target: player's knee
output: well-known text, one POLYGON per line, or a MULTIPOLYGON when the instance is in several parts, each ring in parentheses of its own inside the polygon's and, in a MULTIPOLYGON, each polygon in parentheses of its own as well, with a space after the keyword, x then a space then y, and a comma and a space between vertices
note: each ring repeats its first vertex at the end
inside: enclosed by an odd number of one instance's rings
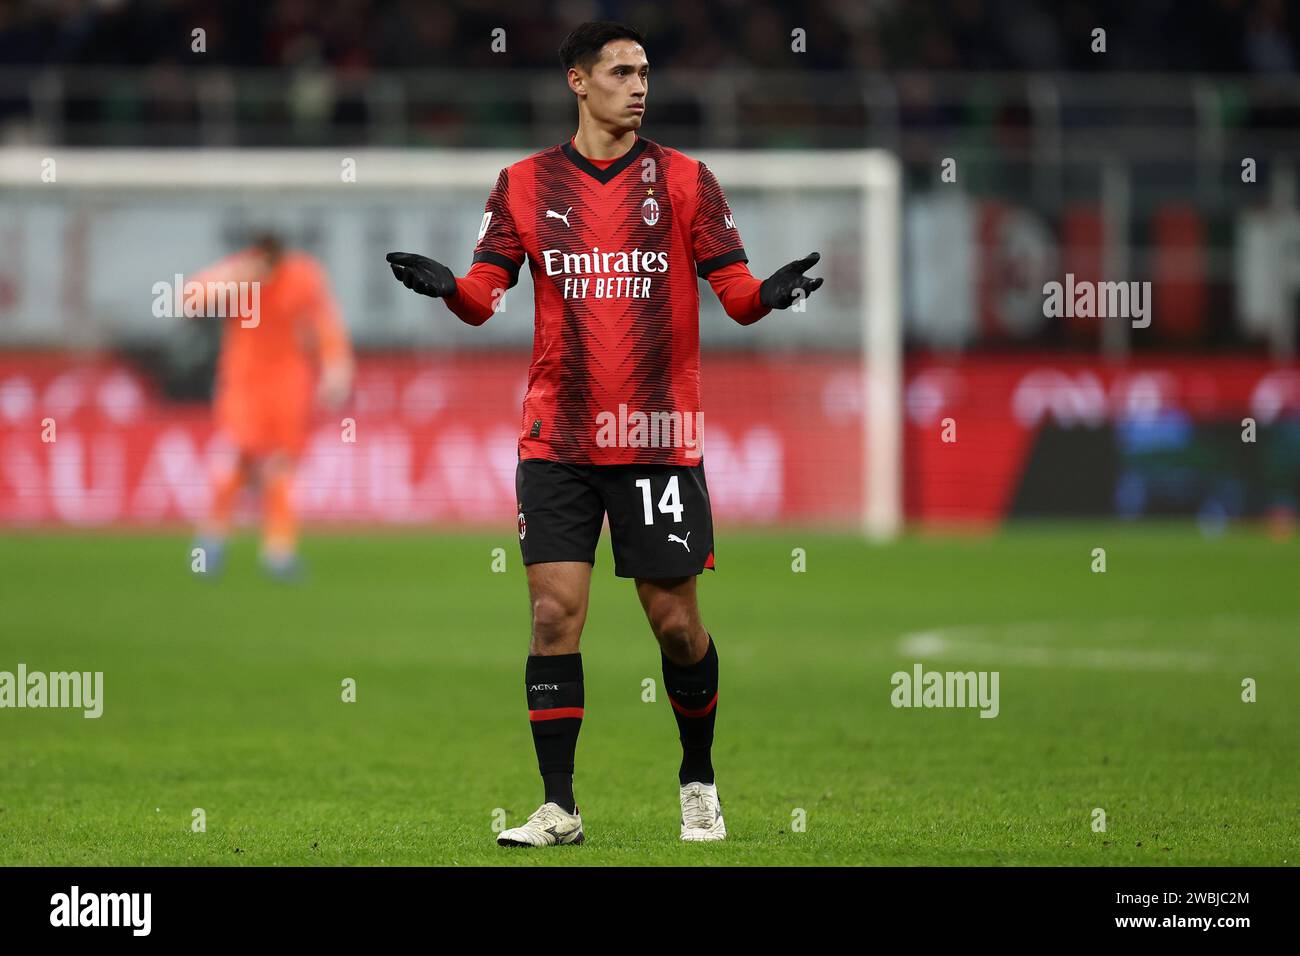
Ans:
POLYGON ((269 481, 288 473, 292 470, 292 463, 288 456, 278 452, 274 452, 267 456, 261 463, 262 479, 269 481))
POLYGON ((558 643, 570 640, 577 628, 580 615, 580 607, 574 602, 567 602, 554 595, 547 594, 534 597, 532 601, 532 629, 535 640, 541 644, 558 643))
POLYGON ((694 617, 687 608, 671 605, 655 611, 650 623, 655 635, 665 654, 671 659, 676 660, 689 658, 693 656, 697 627, 694 617))

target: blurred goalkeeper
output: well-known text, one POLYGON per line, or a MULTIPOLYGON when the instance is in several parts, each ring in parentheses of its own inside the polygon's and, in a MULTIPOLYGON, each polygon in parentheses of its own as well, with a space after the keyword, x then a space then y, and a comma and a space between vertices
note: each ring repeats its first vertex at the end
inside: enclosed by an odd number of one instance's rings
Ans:
POLYGON ((321 263, 305 253, 286 250, 281 235, 265 231, 254 238, 253 244, 189 278, 187 286, 231 289, 230 283, 238 283, 241 304, 256 303, 256 310, 229 309, 226 314, 214 393, 216 428, 235 446, 235 457, 215 472, 210 509, 200 527, 197 545, 205 550, 204 574, 216 574, 222 566, 234 505, 243 486, 253 484, 260 490, 262 502, 261 565, 275 578, 292 581, 299 574, 297 518, 292 504, 292 472, 304 446, 314 403, 337 409, 345 400, 351 388, 354 366, 350 343, 321 263))

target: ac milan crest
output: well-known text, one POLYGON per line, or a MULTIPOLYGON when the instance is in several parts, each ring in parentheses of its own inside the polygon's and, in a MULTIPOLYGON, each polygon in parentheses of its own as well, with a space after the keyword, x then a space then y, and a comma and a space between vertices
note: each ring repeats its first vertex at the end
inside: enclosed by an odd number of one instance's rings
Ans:
POLYGON ((643 220, 647 225, 652 226, 658 222, 659 218, 659 206, 656 200, 652 197, 647 197, 644 201, 641 208, 641 212, 643 220))

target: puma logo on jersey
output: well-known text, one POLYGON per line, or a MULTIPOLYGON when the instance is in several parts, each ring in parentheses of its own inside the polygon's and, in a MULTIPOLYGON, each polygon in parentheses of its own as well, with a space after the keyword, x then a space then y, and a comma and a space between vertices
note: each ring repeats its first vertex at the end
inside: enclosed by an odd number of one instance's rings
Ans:
POLYGON ((563 215, 559 214, 552 210, 547 209, 546 216, 548 218, 554 218, 563 221, 567 227, 571 228, 568 220, 568 216, 573 207, 569 207, 563 215))
POLYGON ((688 531, 685 538, 679 537, 671 533, 668 534, 668 542, 674 542, 682 544, 689 554, 690 549, 687 540, 691 532, 688 531))
POLYGON ((734 229, 735 225, 734 220, 732 216, 728 214, 724 214, 723 219, 725 228, 734 229))

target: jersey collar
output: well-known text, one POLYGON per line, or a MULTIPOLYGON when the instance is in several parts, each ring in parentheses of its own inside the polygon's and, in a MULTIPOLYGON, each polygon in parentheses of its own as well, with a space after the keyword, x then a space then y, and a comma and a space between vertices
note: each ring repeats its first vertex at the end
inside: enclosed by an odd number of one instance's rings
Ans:
POLYGON ((632 163, 646 149, 648 141, 638 136, 634 144, 624 155, 604 169, 597 167, 580 154, 573 146, 571 141, 566 141, 561 148, 565 156, 580 170, 590 176, 603 185, 612 180, 632 163))

